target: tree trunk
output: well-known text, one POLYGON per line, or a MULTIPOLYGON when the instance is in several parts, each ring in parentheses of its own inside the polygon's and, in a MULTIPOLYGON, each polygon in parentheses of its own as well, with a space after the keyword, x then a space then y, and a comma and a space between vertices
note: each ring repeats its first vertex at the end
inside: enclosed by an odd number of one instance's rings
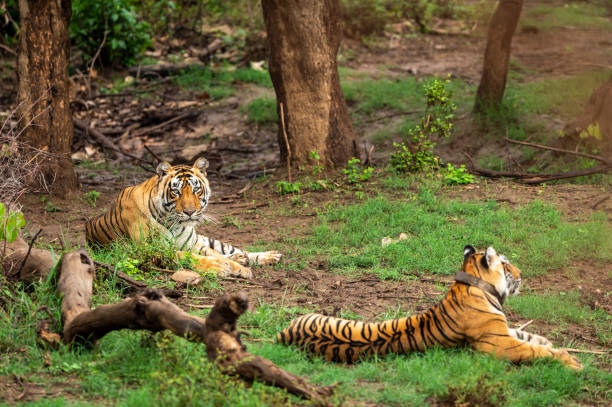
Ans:
POLYGON ((484 59, 483 72, 480 84, 478 88, 474 109, 476 111, 481 111, 488 106, 496 107, 501 103, 506 84, 510 55, 512 38, 517 26, 523 4, 523 0, 500 0, 497 8, 490 22, 484 59))
POLYGON ((284 119, 279 124, 278 138, 282 161, 286 161, 288 144, 292 167, 308 162, 310 151, 316 151, 327 167, 343 167, 350 158, 357 155, 358 151, 348 111, 340 85, 336 58, 342 35, 341 22, 341 8, 339 0, 261 0, 270 49, 269 68, 277 99, 277 109, 279 113, 284 112, 284 119))
POLYGON ((52 193, 64 197, 76 189, 77 183, 70 157, 70 151, 73 135, 73 125, 69 102, 69 84, 68 77, 69 47, 68 27, 71 15, 71 0, 19 0, 21 28, 20 35, 20 50, 18 58, 18 96, 21 132, 20 140, 30 146, 27 152, 36 156, 41 162, 43 173, 52 193), (41 149, 49 154, 41 154, 41 149))

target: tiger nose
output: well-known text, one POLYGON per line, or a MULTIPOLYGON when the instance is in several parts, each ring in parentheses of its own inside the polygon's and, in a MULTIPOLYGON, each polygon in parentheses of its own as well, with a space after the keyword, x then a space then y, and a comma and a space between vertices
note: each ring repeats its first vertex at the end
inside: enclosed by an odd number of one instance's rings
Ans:
POLYGON ((194 213, 195 213, 195 209, 191 210, 193 209, 187 210, 189 209, 186 209, 182 211, 187 215, 190 216, 194 213))

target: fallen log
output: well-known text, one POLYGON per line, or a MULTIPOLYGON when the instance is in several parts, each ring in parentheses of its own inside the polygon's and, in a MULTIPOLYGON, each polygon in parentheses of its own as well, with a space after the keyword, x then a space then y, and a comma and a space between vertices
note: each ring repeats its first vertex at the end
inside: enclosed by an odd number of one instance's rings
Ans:
POLYGON ((158 331, 167 330, 190 341, 205 343, 208 358, 215 363, 224 374, 236 375, 249 382, 256 379, 271 385, 283 388, 293 394, 324 403, 325 398, 332 394, 334 386, 320 387, 314 386, 302 378, 285 371, 268 360, 248 353, 240 340, 240 335, 236 328, 237 319, 248 309, 248 296, 241 292, 235 295, 227 294, 217 299, 208 317, 204 319, 187 313, 170 301, 158 290, 148 288, 118 303, 102 305, 94 309, 90 308, 93 283, 95 276, 95 264, 84 251, 67 253, 62 260, 57 287, 58 293, 62 299, 61 313, 63 325, 62 340, 67 343, 78 341, 95 342, 111 331, 124 329, 158 331))
POLYGON ((4 250, 4 254, 2 257, 2 271, 8 278, 28 282, 33 282, 47 277, 57 261, 50 251, 39 249, 27 244, 23 238, 19 237, 12 243, 1 242, 0 249, 4 250))

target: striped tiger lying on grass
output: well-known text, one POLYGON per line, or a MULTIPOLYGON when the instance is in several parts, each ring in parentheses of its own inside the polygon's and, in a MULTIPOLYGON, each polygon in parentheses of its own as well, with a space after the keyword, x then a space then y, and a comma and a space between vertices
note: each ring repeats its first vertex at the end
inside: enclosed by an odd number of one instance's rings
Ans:
POLYGON ((209 201, 211 193, 206 174, 208 162, 205 158, 200 158, 191 166, 172 166, 164 161, 157 166, 157 174, 138 185, 126 188, 120 192, 116 200, 108 211, 93 218, 86 222, 86 236, 88 243, 104 245, 120 237, 127 237, 137 241, 149 236, 154 229, 173 240, 179 250, 191 250, 197 261, 196 268, 204 271, 215 270, 224 275, 235 275, 248 278, 252 277, 251 269, 243 266, 250 264, 271 264, 279 261, 282 255, 277 251, 257 252, 245 252, 229 244, 197 234, 195 228, 207 218, 204 211, 209 201))
POLYGON ((516 363, 530 361, 536 358, 556 358, 570 368, 578 370, 582 369, 581 363, 564 349, 555 349, 547 339, 541 336, 509 328, 501 307, 506 297, 518 293, 521 281, 519 270, 490 247, 483 253, 476 253, 472 246, 465 246, 462 271, 457 274, 456 280, 445 297, 435 306, 421 315, 373 323, 340 319, 317 314, 306 315, 293 320, 289 326, 277 335, 278 341, 285 344, 296 344, 317 355, 323 355, 327 360, 350 363, 373 354, 401 353, 420 351, 433 346, 450 347, 466 343, 478 350, 496 355, 516 363))

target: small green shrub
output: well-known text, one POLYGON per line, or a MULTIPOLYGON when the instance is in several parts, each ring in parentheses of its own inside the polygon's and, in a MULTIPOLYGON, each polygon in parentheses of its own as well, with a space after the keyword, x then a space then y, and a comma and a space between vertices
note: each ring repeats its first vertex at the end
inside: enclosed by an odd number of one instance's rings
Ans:
POLYGON ((469 184, 475 182, 475 177, 466 170, 465 165, 462 165, 458 168, 447 162, 447 166, 444 172, 444 179, 446 184, 450 185, 469 184))
POLYGON ((435 140, 443 138, 449 138, 454 129, 453 122, 456 105, 451 101, 452 93, 447 87, 450 82, 449 77, 445 80, 436 79, 424 86, 426 101, 426 111, 420 124, 408 130, 401 143, 394 143, 396 150, 391 156, 391 165, 397 172, 418 172, 438 165, 439 161, 438 157, 434 154, 435 140))
POLYGON ((91 207, 95 207, 96 205, 97 200, 100 196, 101 195, 100 192, 93 190, 85 193, 85 197, 87 201, 90 205, 91 207))
POLYGON ((300 193, 303 185, 299 182, 295 182, 279 181, 276 184, 279 195, 283 196, 284 195, 292 194, 296 193, 300 193))
POLYGON ((371 178, 373 172, 373 168, 368 166, 369 167, 362 168, 361 164, 360 159, 353 157, 348 161, 347 166, 343 171, 346 176, 348 182, 352 184, 358 183, 366 181, 371 178))
POLYGON ((72 16, 69 30, 71 39, 74 43, 84 54, 85 63, 93 57, 100 46, 106 34, 106 39, 100 53, 100 58, 103 63, 121 62, 125 66, 133 65, 141 53, 152 44, 149 33, 150 28, 147 23, 139 20, 131 1, 127 0, 73 0, 72 5, 72 16))
POLYGON ((25 220, 22 213, 19 211, 11 211, 7 213, 7 210, 4 204, 0 201, 0 240, 5 240, 8 242, 13 242, 17 238, 19 230, 25 225, 25 220))

